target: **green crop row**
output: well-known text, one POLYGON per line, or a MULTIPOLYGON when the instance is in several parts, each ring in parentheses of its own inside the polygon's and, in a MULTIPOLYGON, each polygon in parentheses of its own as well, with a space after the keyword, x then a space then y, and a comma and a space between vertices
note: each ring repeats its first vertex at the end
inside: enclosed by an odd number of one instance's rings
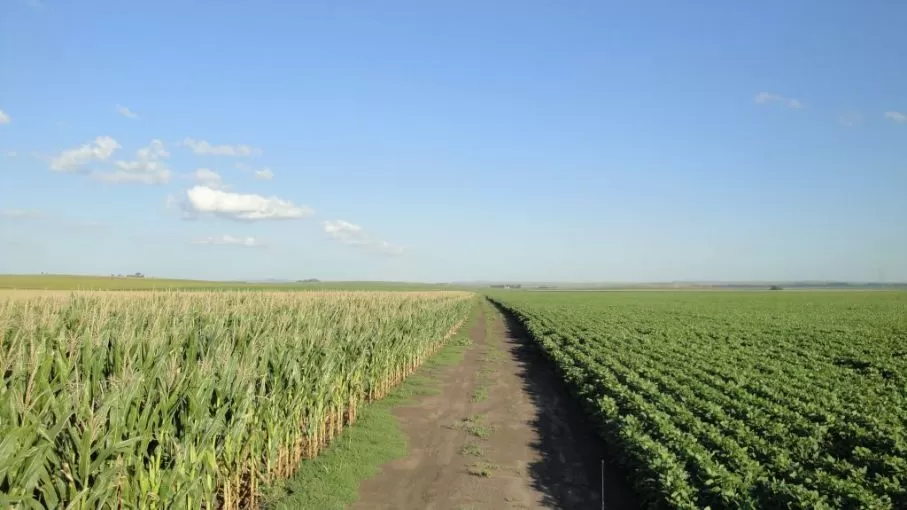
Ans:
POLYGON ((494 294, 493 299, 522 321, 588 412, 647 505, 654 508, 907 508, 907 294, 903 293, 543 293, 515 292, 494 294))
POLYGON ((302 459, 313 457, 346 425, 354 421, 360 404, 380 397, 433 353, 465 318, 471 303, 468 293, 355 293, 150 292, 146 293, 94 293, 0 300, 0 508, 226 508, 255 507, 260 485, 290 476, 302 459))

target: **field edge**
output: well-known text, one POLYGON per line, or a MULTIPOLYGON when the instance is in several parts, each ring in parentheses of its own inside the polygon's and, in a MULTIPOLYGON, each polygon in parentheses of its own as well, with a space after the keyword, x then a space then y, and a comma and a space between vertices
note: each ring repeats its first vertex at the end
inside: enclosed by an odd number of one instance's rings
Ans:
POLYGON ((482 298, 477 296, 468 315, 441 348, 383 398, 369 403, 362 408, 356 422, 342 431, 316 458, 302 460, 292 478, 273 485, 264 491, 262 509, 286 510, 302 508, 343 509, 358 499, 360 482, 377 474, 384 463, 406 456, 408 449, 407 440, 393 412, 396 407, 407 405, 420 396, 435 393, 439 382, 435 373, 437 369, 458 364, 470 343, 468 327, 477 320, 482 298))
POLYGON ((505 319, 513 322, 521 329, 520 334, 531 342, 532 347, 550 368, 556 376, 565 397, 570 401, 565 404, 574 410, 574 419, 582 419, 589 430, 594 431, 597 438, 601 441, 602 463, 603 477, 606 470, 611 477, 617 476, 621 484, 629 489, 629 493, 643 508, 668 508, 667 502, 654 498, 644 482, 646 476, 653 476, 645 471, 645 467, 632 462, 620 445, 620 436, 593 419, 594 409, 587 398, 583 397, 564 377, 562 368, 530 330, 523 316, 504 302, 490 296, 484 297, 500 312, 505 319))

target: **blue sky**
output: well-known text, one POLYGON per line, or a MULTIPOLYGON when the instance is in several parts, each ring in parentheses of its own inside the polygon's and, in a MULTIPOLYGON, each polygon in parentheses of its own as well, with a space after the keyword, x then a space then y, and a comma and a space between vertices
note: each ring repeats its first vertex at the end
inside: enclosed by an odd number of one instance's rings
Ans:
POLYGON ((384 2, 0 0, 0 274, 45 272, 103 274, 141 271, 151 275, 213 279, 256 278, 386 279, 432 281, 487 279, 610 281, 827 279, 907 281, 907 4, 900 2, 596 2, 590 1, 384 2))

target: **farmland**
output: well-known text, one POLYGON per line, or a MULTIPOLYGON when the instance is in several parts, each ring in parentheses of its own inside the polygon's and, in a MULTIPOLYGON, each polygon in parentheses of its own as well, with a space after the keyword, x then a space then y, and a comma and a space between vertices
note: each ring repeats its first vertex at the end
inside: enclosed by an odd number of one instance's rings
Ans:
POLYGON ((675 508, 907 508, 907 294, 892 292, 760 292, 540 293, 495 292, 492 298, 521 321, 580 401, 619 464, 649 507, 675 508))
POLYGON ((140 278, 128 277, 42 274, 40 275, 0 275, 0 290, 9 289, 52 290, 56 291, 67 290, 227 290, 289 291, 310 290, 379 290, 394 291, 409 290, 413 291, 444 290, 445 286, 420 283, 388 282, 377 281, 303 282, 270 283, 260 282, 188 280, 184 279, 151 278, 147 277, 140 278))
MULTIPOLYGON (((295 508, 302 500, 337 509, 356 499, 356 487, 394 457, 414 471, 390 471, 366 492, 360 508, 400 493, 411 492, 411 501, 434 501, 441 480, 448 502, 499 504, 504 487, 531 507, 538 492, 518 491, 509 473, 546 472, 551 486, 521 476, 524 489, 555 488, 568 467, 583 501, 598 500, 597 478, 577 483, 579 457, 556 463, 575 449, 599 451, 634 503, 651 508, 907 508, 907 292, 749 292, 539 292, 495 290, 488 295, 524 332, 471 320, 476 294, 453 291, 361 291, 242 286, 186 281, 180 290, 0 290, 0 507, 45 508, 295 508), (471 340, 453 342, 465 353, 436 396, 408 414, 410 441, 422 447, 423 465, 405 457, 405 441, 390 409, 398 399, 384 397, 441 348, 468 319, 471 340), (554 388, 544 404, 535 400, 560 380, 583 408, 566 419, 554 388), (520 351, 531 346, 543 367, 523 371, 520 351), (558 415, 558 437, 532 423, 558 415), (434 464, 438 444, 448 445, 448 460, 434 464), (483 433, 476 436, 457 423, 481 423, 483 433), (581 427, 569 421, 593 423, 595 430, 572 437, 581 427), (553 367, 551 378, 532 379, 553 367)), ((52 281, 62 287, 108 284, 102 279, 52 281)), ((419 286, 378 284, 373 289, 411 289, 419 286)), ((153 286, 177 282, 151 279, 153 286)))
POLYGON ((473 301, 470 294, 455 292, 220 292, 83 292, 0 299, 0 370, 4 375, 0 393, 0 507, 45 508, 233 508, 256 506, 261 487, 292 475, 302 459, 315 457, 345 426, 355 423, 359 407, 381 397, 435 352, 465 319, 473 301))

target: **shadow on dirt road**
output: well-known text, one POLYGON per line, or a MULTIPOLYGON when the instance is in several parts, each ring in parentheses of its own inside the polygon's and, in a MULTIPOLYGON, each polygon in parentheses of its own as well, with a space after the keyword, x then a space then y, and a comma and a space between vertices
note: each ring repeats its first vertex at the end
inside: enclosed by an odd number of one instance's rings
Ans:
POLYGON ((517 361, 519 375, 523 380, 524 390, 531 398, 537 412, 531 423, 537 434, 537 440, 531 445, 539 457, 528 466, 533 487, 544 495, 544 506, 548 508, 575 509, 637 509, 641 506, 622 473, 608 460, 603 442, 585 416, 578 402, 571 396, 549 361, 519 321, 506 309, 493 303, 504 318, 505 344, 517 361))

